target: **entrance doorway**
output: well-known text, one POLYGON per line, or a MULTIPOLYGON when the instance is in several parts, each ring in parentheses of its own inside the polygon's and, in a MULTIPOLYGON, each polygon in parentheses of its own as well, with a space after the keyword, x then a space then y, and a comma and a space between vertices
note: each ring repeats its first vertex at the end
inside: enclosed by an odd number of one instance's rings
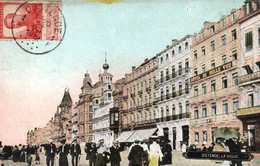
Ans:
POLYGON ((189 142, 189 126, 187 125, 184 126, 182 126, 182 131, 183 137, 182 135, 183 141, 184 144, 185 142, 188 147, 189 142))

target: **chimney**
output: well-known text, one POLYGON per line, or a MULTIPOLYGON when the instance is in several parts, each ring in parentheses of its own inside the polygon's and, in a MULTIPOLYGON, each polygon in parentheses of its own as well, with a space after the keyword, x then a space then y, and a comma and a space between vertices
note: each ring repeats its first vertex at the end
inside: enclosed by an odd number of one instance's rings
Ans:
POLYGON ((174 44, 179 41, 176 39, 172 39, 172 44, 174 44))
POLYGON ((169 48, 169 45, 167 45, 166 48, 169 48))
POLYGON ((132 70, 133 72, 136 68, 136 66, 132 66, 132 70))
POLYGON ((148 61, 148 58, 147 58, 143 61, 146 62, 148 61))

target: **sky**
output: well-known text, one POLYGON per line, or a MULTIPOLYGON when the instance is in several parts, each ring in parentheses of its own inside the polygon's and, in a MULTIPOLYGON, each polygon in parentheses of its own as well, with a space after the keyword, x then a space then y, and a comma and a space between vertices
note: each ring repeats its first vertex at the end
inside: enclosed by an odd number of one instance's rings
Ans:
POLYGON ((61 44, 54 50, 47 54, 41 55, 34 55, 24 51, 12 40, 0 40, 0 140, 5 145, 13 145, 21 143, 26 143, 26 132, 37 127, 43 127, 54 115, 58 106, 62 99, 65 88, 69 88, 73 102, 77 102, 83 81, 84 75, 88 70, 93 82, 98 81, 98 75, 102 69, 104 62, 105 52, 107 52, 107 61, 110 66, 109 72, 114 75, 114 81, 123 77, 127 73, 131 73, 131 67, 140 65, 147 58, 151 58, 171 44, 172 39, 180 39, 189 34, 193 34, 199 32, 203 27, 204 21, 218 21, 222 15, 228 15, 233 8, 240 8, 244 4, 244 0, 155 0, 126 0, 120 3, 106 4, 94 2, 84 3, 81 1, 63 0, 62 12, 66 21, 66 32, 65 37, 61 44))

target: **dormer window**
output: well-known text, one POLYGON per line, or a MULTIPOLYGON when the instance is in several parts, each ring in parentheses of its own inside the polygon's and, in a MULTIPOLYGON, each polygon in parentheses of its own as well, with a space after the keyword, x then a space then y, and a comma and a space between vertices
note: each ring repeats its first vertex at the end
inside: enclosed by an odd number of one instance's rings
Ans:
POLYGON ((181 46, 179 46, 179 54, 180 54, 182 50, 181 51, 181 46))
POLYGON ((185 50, 188 50, 188 42, 186 42, 185 45, 185 50))
POLYGON ((211 33, 214 34, 215 32, 215 26, 213 25, 209 28, 211 29, 211 33))
POLYGON ((172 56, 175 56, 175 52, 176 51, 172 50, 172 56))

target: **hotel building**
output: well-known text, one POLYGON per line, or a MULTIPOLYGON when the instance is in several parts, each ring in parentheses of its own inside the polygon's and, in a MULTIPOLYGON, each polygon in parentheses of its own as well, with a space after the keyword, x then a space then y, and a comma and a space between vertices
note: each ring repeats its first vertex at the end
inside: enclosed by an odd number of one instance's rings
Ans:
POLYGON ((241 55, 240 27, 237 20, 243 19, 244 11, 242 8, 237 10, 233 9, 229 15, 224 16, 217 22, 205 22, 204 27, 198 34, 193 35, 193 42, 191 47, 192 57, 192 78, 190 79, 191 87, 191 98, 189 99, 191 112, 190 129, 190 144, 194 144, 201 148, 203 144, 208 146, 215 141, 213 133, 215 129, 223 127, 231 127, 237 129, 241 134, 242 130, 242 122, 237 118, 236 113, 239 103, 239 97, 238 78, 241 67, 240 58, 241 60, 241 55))
POLYGON ((190 88, 191 66, 191 55, 190 46, 192 42, 192 39, 190 35, 188 35, 180 40, 173 40, 172 46, 167 46, 166 49, 159 53, 157 57, 157 61, 159 62, 158 67, 156 86, 157 96, 156 100, 158 108, 157 116, 157 126, 161 134, 163 131, 164 138, 171 141, 172 148, 174 149, 181 150, 182 142, 189 143, 189 120, 190 116, 189 107, 190 88))

